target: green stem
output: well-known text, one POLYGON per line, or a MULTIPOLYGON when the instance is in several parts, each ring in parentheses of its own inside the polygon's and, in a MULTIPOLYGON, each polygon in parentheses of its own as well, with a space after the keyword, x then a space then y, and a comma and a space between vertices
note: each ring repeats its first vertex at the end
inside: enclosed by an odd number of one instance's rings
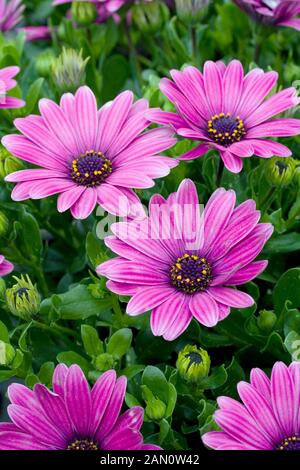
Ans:
POLYGON ((269 189, 260 203, 260 209, 261 211, 265 211, 269 209, 275 198, 277 194, 277 187, 271 187, 269 189))
POLYGON ((217 187, 220 187, 221 185, 223 174, 224 168, 224 164, 221 158, 219 160, 219 164, 217 176, 216 182, 217 180, 217 187))
POLYGON ((117 323, 121 325, 123 324, 123 316, 124 316, 121 308, 120 305, 118 297, 116 295, 112 294, 111 297, 111 305, 113 309, 113 311, 117 320, 117 323))

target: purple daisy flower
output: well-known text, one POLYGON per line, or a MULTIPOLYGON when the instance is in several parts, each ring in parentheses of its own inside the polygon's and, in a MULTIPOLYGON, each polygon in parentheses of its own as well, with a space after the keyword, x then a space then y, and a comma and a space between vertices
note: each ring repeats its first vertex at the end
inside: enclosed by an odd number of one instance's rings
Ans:
POLYGON ((114 370, 107 371, 99 378, 91 390, 85 377, 80 367, 76 365, 69 367, 61 364, 56 367, 53 377, 53 392, 43 385, 37 384, 32 390, 20 384, 15 383, 9 386, 8 395, 11 403, 8 407, 8 413, 12 421, 11 423, 0 423, 0 450, 150 450, 161 449, 157 446, 143 443, 143 437, 140 431, 143 421, 144 410, 140 407, 133 407, 120 415, 126 390, 126 377, 117 378, 114 370))
POLYGON ((300 0, 234 0, 238 6, 256 21, 269 25, 290 27, 297 30, 300 30, 300 20, 299 16, 300 12, 300 0))
POLYGON ((14 265, 10 262, 6 260, 4 256, 0 254, 0 277, 6 276, 12 272, 14 268, 14 265))
POLYGON ((248 200, 234 209, 236 198, 234 191, 220 188, 210 198, 202 215, 201 213, 196 188, 192 180, 184 180, 176 193, 170 195, 166 202, 161 195, 154 195, 150 202, 150 215, 142 221, 132 221, 113 224, 111 228, 114 235, 105 239, 106 245, 119 256, 97 266, 97 273, 108 278, 107 288, 118 294, 132 297, 127 306, 127 314, 134 316, 152 310, 151 319, 151 328, 154 335, 163 337, 167 340, 174 340, 187 328, 193 317, 203 325, 212 327, 229 315, 231 307, 244 308, 253 305, 254 301, 248 294, 227 286, 243 284, 255 278, 267 267, 267 261, 252 261, 258 256, 273 230, 272 224, 259 224, 260 212, 256 210, 254 200, 248 200))
POLYGON ((0 108, 19 108, 24 106, 25 102, 18 98, 7 96, 7 92, 14 88, 18 83, 12 78, 20 72, 19 67, 15 66, 11 66, 0 69, 0 108))
POLYGON ((22 19, 22 15, 25 8, 26 7, 22 4, 22 0, 0 0, 0 31, 5 32, 13 29, 22 19))
POLYGON ((272 370, 271 379, 259 368, 252 369, 250 377, 250 383, 242 382, 238 383, 238 392, 243 404, 229 397, 219 397, 217 401, 220 409, 215 412, 214 419, 222 431, 215 431, 207 433, 202 436, 203 441, 208 447, 218 450, 300 450, 300 362, 294 362, 287 367, 283 362, 276 362, 272 370))
POLYGON ((296 135, 300 133, 300 120, 289 118, 270 119, 274 116, 299 104, 300 100, 293 87, 281 91, 264 100, 277 82, 278 74, 272 71, 265 73, 260 69, 254 69, 244 76, 242 64, 238 60, 234 60, 227 66, 222 62, 206 61, 203 75, 196 67, 188 66, 182 71, 172 70, 171 74, 173 81, 166 78, 162 79, 160 86, 161 90, 176 107, 177 113, 165 112, 159 109, 152 109, 146 115, 152 122, 171 125, 176 131, 178 135, 202 143, 179 158, 186 160, 190 160, 200 157, 210 149, 214 149, 218 151, 227 169, 235 173, 241 172, 243 165, 243 158, 255 155, 266 159, 274 155, 285 157, 290 156, 291 152, 287 147, 265 137, 279 137, 296 135))
POLYGON ((148 108, 148 102, 142 99, 133 104, 133 94, 129 91, 124 92, 98 110, 95 96, 87 86, 79 87, 74 97, 71 93, 63 94, 59 105, 48 99, 40 99, 39 106, 41 116, 32 115, 14 121, 15 126, 24 135, 7 135, 2 140, 2 144, 14 155, 26 161, 43 168, 22 170, 8 175, 6 181, 18 183, 12 191, 12 200, 21 201, 29 198, 38 199, 60 193, 57 204, 59 213, 70 209, 74 218, 83 219, 91 214, 97 203, 110 213, 121 216, 128 215, 131 204, 141 204, 132 188, 149 188, 155 185, 153 179, 165 176, 179 163, 174 159, 156 154, 173 146, 176 140, 171 129, 163 128, 143 132, 150 123, 145 117, 145 113, 148 108))

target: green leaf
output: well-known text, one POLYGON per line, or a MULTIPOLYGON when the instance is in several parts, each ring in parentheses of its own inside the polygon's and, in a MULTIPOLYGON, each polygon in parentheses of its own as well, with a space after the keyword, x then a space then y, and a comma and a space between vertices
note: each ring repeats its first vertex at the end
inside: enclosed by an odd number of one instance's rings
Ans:
POLYGON ((130 408, 136 406, 141 406, 140 402, 131 394, 130 393, 126 393, 125 398, 126 405, 130 408))
POLYGON ((52 381, 52 378, 54 370, 54 363, 52 362, 47 362, 42 365, 38 374, 39 381, 43 384, 47 386, 50 386, 52 381))
POLYGON ((161 400, 166 404, 168 404, 170 390, 169 385, 165 376, 161 370, 156 367, 152 366, 147 366, 144 371, 142 378, 142 384, 147 386, 152 392, 155 396, 161 400))
POLYGON ((107 301, 94 298, 86 285, 77 285, 77 286, 65 293, 57 296, 61 300, 61 304, 57 307, 59 314, 62 319, 69 320, 83 320, 92 316, 99 316, 101 313, 101 311, 106 309, 108 305, 107 301))
POLYGON ((296 308, 300 307, 300 268, 292 268, 284 273, 280 278, 274 288, 273 297, 275 309, 275 313, 279 315, 282 311, 284 307, 287 300, 290 301, 289 308, 296 308))
POLYGON ((13 370, 1 370, 0 373, 0 382, 2 382, 8 380, 15 375, 15 371, 13 370))
POLYGON ((100 239, 95 236, 93 232, 89 232, 87 235, 86 242, 86 252, 88 257, 89 257, 91 264, 95 267, 100 264, 103 260, 103 253, 105 249, 105 247, 103 243, 100 239))
POLYGON ((6 343, 10 343, 9 333, 5 324, 1 321, 0 322, 0 340, 1 340, 6 343))
POLYGON ((98 333, 96 329, 89 325, 81 325, 81 335, 84 347, 87 354, 91 357, 95 357, 103 353, 104 351, 103 344, 99 337, 98 333))
POLYGON ((68 366, 75 364, 79 365, 85 374, 86 375, 88 375, 88 373, 91 369, 91 364, 83 357, 77 353, 73 351, 64 351, 66 352, 62 352, 57 355, 57 360, 59 363, 63 363, 68 366))
POLYGON ((125 375, 128 379, 132 379, 135 376, 141 372, 145 369, 145 366, 143 365, 138 364, 134 364, 132 365, 127 367, 121 370, 120 373, 121 375, 125 375))
POLYGON ((287 350, 290 354, 293 361, 300 361, 300 334, 294 331, 290 331, 290 332, 286 337, 284 343, 285 346, 287 350))
POLYGON ((118 54, 110 57, 105 61, 103 69, 103 101, 105 102, 110 100, 114 98, 117 93, 121 90, 130 74, 130 69, 128 61, 124 56, 118 54))
POLYGON ((288 253, 300 250, 300 234, 295 232, 290 233, 281 235, 277 237, 273 238, 269 241, 264 249, 264 253, 280 254, 278 253, 288 253))
POLYGON ((32 388, 37 384, 40 383, 39 378, 37 375, 30 373, 32 374, 28 374, 25 380, 25 383, 27 387, 32 388))
POLYGON ((176 389, 172 383, 169 383, 169 394, 165 416, 167 418, 171 416, 172 416, 173 413, 176 405, 177 399, 177 393, 176 389))
POLYGON ((210 376, 202 380, 199 386, 203 389, 215 389, 223 385, 226 381, 228 376, 225 368, 224 365, 220 365, 222 366, 216 367, 214 368, 210 376))
POLYGON ((22 241, 22 251, 26 257, 34 258, 39 260, 41 256, 43 246, 39 226, 36 220, 33 215, 28 212, 23 208, 19 219, 21 227, 21 234, 20 234, 22 241))
POLYGON ((33 82, 30 87, 26 95, 26 105, 22 110, 22 114, 25 116, 32 113, 34 110, 37 104, 38 100, 40 96, 41 90, 44 80, 43 78, 39 78, 33 82))
POLYGON ((117 332, 112 335, 107 345, 107 352, 118 359, 125 355, 129 349, 131 345, 132 339, 132 332, 129 328, 124 328, 117 331, 117 332))

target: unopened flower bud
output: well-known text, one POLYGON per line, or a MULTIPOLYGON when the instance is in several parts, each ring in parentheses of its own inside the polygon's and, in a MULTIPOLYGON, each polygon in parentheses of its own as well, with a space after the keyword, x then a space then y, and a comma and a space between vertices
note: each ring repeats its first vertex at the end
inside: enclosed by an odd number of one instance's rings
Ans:
POLYGON ((292 181, 295 173, 296 163, 294 159, 290 157, 289 158, 279 157, 274 157, 269 159, 265 167, 266 171, 266 177, 269 183, 273 186, 285 186, 289 185, 292 181))
POLYGON ((55 55, 52 49, 47 49, 45 50, 39 54, 36 60, 36 70, 38 74, 42 77, 47 77, 51 75, 52 67, 55 61, 55 55))
POLYGON ((132 19, 136 26, 139 30, 146 34, 152 34, 162 29, 162 28, 169 17, 169 10, 165 4, 159 0, 155 0, 150 3, 143 3, 132 6, 132 19))
POLYGON ((2 365, 6 366, 10 365, 13 360, 15 356, 15 351, 13 347, 9 344, 4 342, 5 341, 0 340, 0 365, 2 365))
POLYGON ((11 155, 4 147, 0 147, 0 178, 3 179, 9 174, 14 172, 20 170, 24 169, 24 166, 22 162, 18 159, 11 155))
POLYGON ((11 288, 6 290, 6 299, 7 305, 11 313, 16 316, 19 317, 28 322, 32 320, 39 312, 41 299, 38 291, 36 285, 33 284, 28 275, 24 276, 22 274, 21 278, 13 277, 18 282, 11 288))
POLYGON ((107 353, 103 353, 103 354, 98 355, 95 360, 95 365, 96 369, 102 372, 104 372, 113 368, 114 364, 114 359, 112 355, 107 353))
POLYGON ((83 59, 82 55, 82 51, 78 51, 71 49, 63 48, 62 52, 59 57, 54 61, 52 68, 52 73, 54 82, 60 92, 72 92, 76 91, 78 87, 85 83, 85 71, 87 63, 90 58, 83 59))
POLYGON ((258 327, 262 330, 268 332, 272 330, 277 320, 277 318, 276 314, 272 311, 264 310, 259 311, 259 316, 257 320, 258 327))
POLYGON ((208 5, 210 0, 175 0, 176 9, 177 15, 181 21, 187 24, 193 24, 198 22, 202 17, 205 9, 208 5))
POLYGON ((81 25, 88 25, 94 22, 97 17, 97 9, 95 4, 91 2, 87 2, 73 1, 72 4, 71 12, 73 20, 77 23, 81 25))
POLYGON ((184 349, 179 352, 177 361, 176 366, 181 376, 186 380, 190 382, 199 382, 208 376, 210 369, 210 358, 206 350, 199 348, 195 345, 186 345, 184 349))
POLYGON ((147 416, 150 420, 157 421, 159 421, 164 418, 166 410, 166 404, 162 401, 156 397, 154 395, 150 389, 146 386, 142 384, 142 390, 143 398, 146 404, 145 412, 147 416))

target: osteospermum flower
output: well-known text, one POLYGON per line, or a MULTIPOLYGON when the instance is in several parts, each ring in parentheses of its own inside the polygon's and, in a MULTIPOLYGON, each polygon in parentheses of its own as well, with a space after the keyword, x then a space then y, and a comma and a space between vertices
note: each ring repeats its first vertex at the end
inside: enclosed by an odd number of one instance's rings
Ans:
POLYGON ((297 30, 300 30, 300 20, 299 16, 300 12, 300 0, 234 0, 236 4, 250 16, 257 21, 269 25, 290 27, 297 30))
POLYGON ((215 412, 214 418, 221 430, 207 433, 202 436, 203 442, 212 449, 224 450, 300 450, 300 362, 293 362, 288 368, 283 362, 277 362, 272 369, 271 379, 259 368, 252 369, 250 377, 250 383, 242 382, 238 383, 238 392, 243 404, 228 397, 221 397, 217 399, 220 410, 215 412))
POLYGON ((182 71, 172 70, 171 74, 173 81, 166 78, 162 79, 160 87, 162 91, 176 107, 178 113, 165 112, 159 109, 149 111, 147 117, 156 123, 173 125, 178 135, 202 143, 180 157, 185 160, 194 159, 203 155, 210 149, 214 149, 218 151, 227 169, 235 173, 240 172, 243 166, 243 158, 255 155, 265 158, 275 155, 285 157, 290 156, 291 152, 285 145, 265 138, 296 135, 300 133, 300 120, 289 118, 270 119, 300 103, 300 99, 296 95, 296 90, 292 87, 281 91, 264 100, 277 82, 278 74, 272 71, 265 73, 260 69, 254 69, 244 76, 243 68, 239 61, 233 59, 228 66, 221 62, 215 62, 209 61, 205 63, 203 75, 196 67, 188 66, 182 71))
POLYGON ((14 28, 22 19, 22 15, 25 8, 26 7, 22 4, 22 0, 0 0, 0 31, 5 32, 14 28))
POLYGON ((189 180, 184 180, 176 193, 170 195, 166 202, 160 195, 155 195, 150 202, 150 216, 142 221, 121 222, 110 226, 114 236, 105 238, 105 244, 120 256, 98 266, 97 273, 108 278, 107 287, 112 291, 118 294, 132 297, 127 306, 127 314, 134 316, 152 310, 151 319, 151 328, 154 335, 162 336, 167 340, 174 340, 187 328, 193 317, 202 324, 211 328, 229 315, 231 307, 242 308, 251 306, 254 302, 248 294, 227 286, 240 285, 252 280, 266 268, 267 261, 254 261, 273 231, 271 224, 258 224, 260 213, 256 210, 254 200, 248 200, 234 209, 236 199, 235 192, 231 190, 219 189, 211 196, 201 217, 197 192, 194 183, 189 180))
POLYGON ((20 69, 16 66, 11 66, 0 69, 0 108, 17 108, 22 107, 26 104, 23 100, 13 97, 7 96, 7 92, 14 88, 17 83, 13 78, 19 73, 20 69))
POLYGON ((103 374, 97 381, 91 391, 85 377, 79 366, 73 365, 69 369, 63 363, 56 367, 53 377, 53 392, 41 384, 35 385, 33 391, 23 385, 15 383, 9 386, 8 395, 11 403, 8 407, 8 413, 11 419, 12 423, 0 423, 0 450, 143 450, 160 449, 157 446, 143 443, 143 438, 140 431, 143 421, 143 409, 139 407, 134 407, 120 414, 124 399, 127 381, 124 376, 117 379, 115 371, 111 370, 103 374))
POLYGON ((14 268, 13 264, 7 260, 6 260, 4 256, 0 254, 0 277, 6 276, 12 272, 14 268))
POLYGON ((97 203, 110 213, 122 216, 128 215, 130 204, 139 204, 139 200, 131 188, 148 188, 154 185, 153 179, 167 175, 172 167, 176 166, 178 162, 173 159, 155 155, 174 145, 175 140, 170 129, 156 129, 144 132, 150 122, 144 117, 149 103, 143 99, 133 104, 133 94, 129 91, 124 92, 98 110, 95 96, 89 88, 85 86, 78 89, 75 96, 69 93, 63 95, 59 105, 48 99, 40 99, 39 106, 41 116, 30 116, 15 120, 15 126, 24 135, 10 135, 3 138, 2 143, 15 156, 42 168, 25 170, 12 173, 6 177, 6 181, 18 183, 12 192, 12 200, 21 201, 29 198, 38 199, 60 193, 57 204, 59 213, 69 209, 75 218, 83 219, 89 216, 97 203))

